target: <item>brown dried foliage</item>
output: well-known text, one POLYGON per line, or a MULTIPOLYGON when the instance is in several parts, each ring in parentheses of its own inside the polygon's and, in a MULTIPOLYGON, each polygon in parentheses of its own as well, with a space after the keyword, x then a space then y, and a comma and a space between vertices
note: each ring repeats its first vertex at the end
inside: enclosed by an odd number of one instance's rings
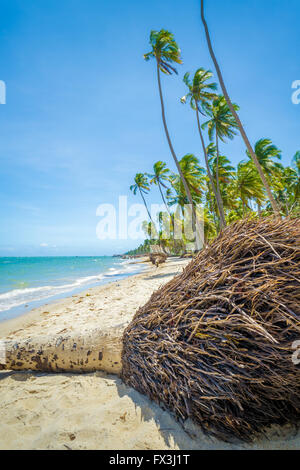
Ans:
POLYGON ((182 420, 189 417, 201 426, 204 431, 225 440, 236 438, 248 441, 271 424, 298 423, 300 416, 300 366, 292 362, 292 343, 300 338, 300 219, 270 219, 240 221, 226 228, 214 242, 197 255, 185 269, 181 275, 177 276, 153 294, 145 306, 139 309, 124 334, 123 363, 123 378, 125 382, 173 412, 182 420))

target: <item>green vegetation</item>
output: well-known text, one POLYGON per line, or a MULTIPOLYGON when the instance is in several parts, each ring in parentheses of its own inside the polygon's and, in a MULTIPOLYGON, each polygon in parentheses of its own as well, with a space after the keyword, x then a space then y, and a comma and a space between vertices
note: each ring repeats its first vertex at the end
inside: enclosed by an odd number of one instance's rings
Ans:
POLYGON ((189 103, 195 114, 201 145, 201 157, 188 153, 179 160, 175 153, 166 122, 165 107, 162 92, 160 71, 167 75, 178 74, 174 64, 182 64, 180 49, 172 33, 166 30, 151 31, 150 36, 151 51, 144 55, 145 60, 155 59, 163 125, 171 153, 178 172, 173 174, 162 160, 153 164, 153 173, 137 173, 134 179, 135 184, 130 187, 134 194, 139 193, 143 200, 150 220, 144 222, 143 227, 147 240, 135 250, 127 254, 149 253, 150 245, 157 244, 166 252, 179 254, 186 251, 187 240, 174 240, 175 227, 184 224, 184 206, 190 203, 193 228, 199 230, 197 223, 197 208, 200 204, 204 211, 201 216, 204 222, 204 242, 211 240, 228 224, 241 218, 259 218, 273 214, 280 217, 300 216, 300 151, 296 152, 290 166, 284 167, 281 162, 281 152, 271 139, 263 137, 258 140, 253 149, 237 114, 239 106, 230 100, 220 69, 213 51, 202 4, 202 19, 204 26, 209 50, 216 69, 223 95, 218 93, 218 85, 213 80, 213 73, 200 66, 191 79, 189 71, 183 75, 183 80, 187 88, 187 94, 180 99, 182 103, 189 103), (158 187, 162 201, 166 210, 159 213, 157 227, 152 219, 144 197, 151 189, 153 185, 158 187), (235 168, 228 157, 229 143, 239 131, 245 143, 245 153, 235 168))

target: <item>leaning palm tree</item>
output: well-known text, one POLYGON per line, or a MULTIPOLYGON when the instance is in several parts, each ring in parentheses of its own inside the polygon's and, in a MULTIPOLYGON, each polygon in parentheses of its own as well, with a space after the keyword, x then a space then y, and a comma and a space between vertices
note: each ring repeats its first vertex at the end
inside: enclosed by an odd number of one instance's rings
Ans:
MULTIPOLYGON (((216 182, 219 198, 221 202, 221 210, 225 219, 223 204, 223 202, 220 191, 219 170, 219 140, 224 142, 228 139, 232 140, 236 134, 237 125, 223 95, 221 95, 214 99, 207 111, 209 118, 202 126, 203 129, 207 128, 210 141, 215 140, 216 146, 216 182)), ((234 109, 239 110, 238 105, 234 104, 234 109)))
POLYGON ((210 103, 216 96, 214 92, 217 88, 217 84, 207 82, 212 76, 212 72, 199 67, 195 74, 192 81, 190 79, 190 74, 187 72, 184 76, 183 80, 189 90, 187 94, 181 98, 181 102, 185 103, 189 100, 191 107, 196 113, 197 123, 206 165, 207 173, 209 177, 211 186, 216 199, 221 223, 221 227, 225 227, 226 223, 224 213, 222 209, 222 202, 220 196, 217 191, 211 172, 209 165, 208 157, 204 140, 201 128, 199 114, 205 115, 209 107, 210 103))
POLYGON ((130 188, 134 195, 136 195, 138 190, 141 196, 145 207, 151 222, 152 222, 155 228, 155 225, 152 218, 145 199, 144 194, 148 193, 150 189, 147 177, 145 174, 141 173, 137 173, 135 176, 134 180, 135 184, 131 185, 130 188))
POLYGON ((255 153, 251 145, 245 130, 236 111, 227 91, 221 71, 221 70, 213 50, 209 32, 207 24, 205 19, 204 12, 204 0, 201 0, 201 16, 205 31, 208 48, 216 70, 222 90, 224 96, 232 114, 237 124, 240 131, 242 137, 254 163, 267 193, 269 199, 274 213, 278 216, 280 216, 280 211, 278 206, 273 195, 269 184, 265 176, 261 166, 255 153))
POLYGON ((166 189, 167 189, 165 182, 170 180, 169 179, 170 170, 166 167, 166 163, 161 161, 157 161, 153 166, 153 174, 147 174, 147 176, 152 179, 150 179, 150 184, 154 184, 158 186, 163 202, 166 208, 169 215, 170 215, 170 211, 164 196, 163 192, 162 187, 166 189))
POLYGON ((152 48, 150 52, 144 54, 144 59, 147 61, 153 58, 156 60, 157 78, 161 105, 162 118, 165 132, 170 150, 179 174, 185 189, 187 195, 188 201, 192 208, 193 213, 193 217, 197 224, 196 212, 194 206, 192 197, 189 188, 181 170, 180 166, 171 141, 166 121, 164 104, 161 83, 160 72, 170 75, 177 72, 176 68, 171 64, 175 63, 180 64, 182 63, 180 49, 177 44, 172 33, 166 30, 162 29, 159 31, 152 30, 150 34, 150 44, 152 48))

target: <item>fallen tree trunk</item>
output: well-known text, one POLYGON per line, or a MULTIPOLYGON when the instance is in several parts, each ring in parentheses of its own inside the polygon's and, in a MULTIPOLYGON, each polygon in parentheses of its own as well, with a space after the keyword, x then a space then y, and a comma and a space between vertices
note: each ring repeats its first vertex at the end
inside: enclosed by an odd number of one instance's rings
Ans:
POLYGON ((90 372, 100 370, 120 375, 122 368, 121 356, 122 352, 122 337, 126 324, 103 330, 99 329, 72 335, 42 336, 14 341, 1 341, 2 359, 0 356, 0 370, 34 370, 52 372, 90 372))

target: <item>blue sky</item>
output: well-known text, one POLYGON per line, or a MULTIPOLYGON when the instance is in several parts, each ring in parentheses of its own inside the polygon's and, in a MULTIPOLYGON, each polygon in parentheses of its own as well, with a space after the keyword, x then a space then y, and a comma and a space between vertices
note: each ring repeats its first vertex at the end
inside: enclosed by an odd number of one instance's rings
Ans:
MULTIPOLYGON (((0 106, 1 139, 0 144, 1 173, 0 190, 0 255, 100 255, 121 252, 138 245, 136 240, 99 241, 96 236, 96 207, 103 202, 117 204, 118 195, 129 195, 129 203, 138 202, 128 189, 136 172, 150 172, 154 161, 163 160, 174 169, 162 126, 154 63, 143 62, 143 53, 148 51, 149 33, 151 29, 167 28, 173 32, 181 48, 184 64, 179 67, 179 77, 163 77, 163 85, 169 129, 178 157, 193 152, 203 161, 193 113, 178 100, 186 92, 181 78, 186 71, 194 72, 200 66, 213 69, 207 49, 200 17, 198 0, 109 1, 97 0, 0 0, 0 79, 5 81, 7 89, 7 103, 0 106)), ((216 52, 232 99, 240 105, 240 114, 253 143, 261 137, 270 137, 283 153, 283 163, 289 164, 292 157, 300 147, 299 134, 300 105, 291 104, 292 82, 300 78, 299 51, 300 47, 299 28, 300 0, 241 0, 206 0, 206 14, 216 52)), ((244 146, 239 136, 232 142, 221 149, 235 164, 245 156, 244 146)), ((149 202, 160 202, 158 193, 154 189, 148 198, 149 202)))

